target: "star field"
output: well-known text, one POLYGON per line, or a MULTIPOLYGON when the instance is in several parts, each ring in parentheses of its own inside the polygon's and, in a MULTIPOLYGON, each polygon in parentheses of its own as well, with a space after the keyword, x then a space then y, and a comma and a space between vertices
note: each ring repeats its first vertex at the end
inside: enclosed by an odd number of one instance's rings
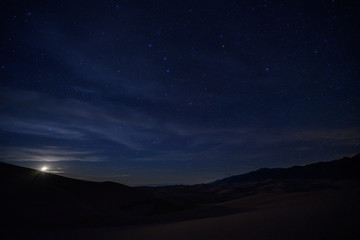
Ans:
POLYGON ((245 1, 76 1, 6 1, 0 5, 2 22, 0 72, 1 76, 0 147, 2 161, 40 169, 45 162, 50 171, 72 177, 94 180, 110 180, 132 185, 149 184, 202 183, 264 167, 282 167, 332 159, 358 153, 360 149, 359 49, 356 44, 360 38, 358 4, 354 1, 245 1))

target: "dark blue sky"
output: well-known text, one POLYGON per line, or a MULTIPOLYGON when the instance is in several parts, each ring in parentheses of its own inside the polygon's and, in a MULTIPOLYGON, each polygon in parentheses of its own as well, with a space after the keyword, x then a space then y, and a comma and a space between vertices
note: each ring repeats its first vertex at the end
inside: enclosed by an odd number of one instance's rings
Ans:
POLYGON ((360 152, 360 108, 359 53, 358 42, 360 38, 358 7, 356 1, 126 1, 74 1, 4 1, 0 3, 2 28, 1 32, 0 139, 1 161, 36 168, 46 165, 50 172, 91 180, 110 180, 132 185, 145 184, 202 183, 264 167, 281 167, 333 159, 360 152))

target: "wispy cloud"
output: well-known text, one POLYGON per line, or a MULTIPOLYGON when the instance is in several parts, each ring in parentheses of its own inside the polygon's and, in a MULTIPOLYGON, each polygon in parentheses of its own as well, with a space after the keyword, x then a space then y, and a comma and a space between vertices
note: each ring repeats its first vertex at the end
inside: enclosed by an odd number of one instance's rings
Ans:
POLYGON ((49 138, 72 139, 84 139, 84 134, 77 130, 73 129, 69 126, 62 126, 58 122, 47 121, 32 119, 28 120, 19 118, 11 117, 5 117, 0 120, 0 125, 3 131, 11 132, 15 133, 35 135, 40 136, 44 136, 49 138))
POLYGON ((2 154, 1 159, 5 161, 22 161, 45 162, 50 162, 73 161, 78 161, 93 162, 102 161, 105 159, 100 156, 98 152, 92 151, 86 151, 75 149, 68 147, 46 146, 42 147, 6 147, 1 147, 2 154))
MULTIPOLYGON (((354 148, 358 147, 360 143, 360 129, 355 127, 333 129, 305 128, 269 128, 265 129, 260 126, 244 126, 211 127, 197 123, 164 120, 161 116, 119 104, 111 103, 94 103, 72 98, 64 98, 39 92, 12 89, 12 94, 2 93, 2 102, 10 102, 12 106, 24 111, 32 111, 33 115, 26 117, 16 111, 4 112, 0 124, 1 129, 8 132, 32 135, 36 137, 44 137, 52 139, 69 140, 80 142, 92 141, 94 143, 104 143, 111 145, 108 149, 112 158, 119 159, 150 161, 167 161, 208 160, 225 159, 229 160, 249 158, 261 152, 262 157, 273 155, 273 148, 282 148, 284 152, 311 152, 314 148, 325 147, 337 147, 342 146, 354 148), (126 155, 113 155, 118 144, 130 150, 126 155), (49 116, 45 120, 42 116, 49 116), (137 156, 137 152, 143 153, 137 156)), ((19 149, 19 153, 14 156, 15 150, 8 156, 17 159, 21 158, 52 161, 67 160, 72 159, 78 161, 91 160, 92 151, 80 153, 71 149, 64 147, 59 154, 53 149, 40 148, 42 152, 26 149, 19 149)))

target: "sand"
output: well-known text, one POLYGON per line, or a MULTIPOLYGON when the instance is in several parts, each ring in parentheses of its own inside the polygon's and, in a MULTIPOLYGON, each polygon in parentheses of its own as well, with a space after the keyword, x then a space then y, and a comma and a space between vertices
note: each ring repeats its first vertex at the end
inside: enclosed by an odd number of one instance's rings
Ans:
POLYGON ((305 239, 323 240, 328 239, 360 239, 360 229, 357 221, 360 215, 360 209, 358 205, 360 198, 359 184, 344 183, 336 188, 309 192, 277 193, 265 193, 252 196, 219 204, 224 207, 231 208, 236 212, 239 208, 248 210, 225 216, 177 222, 140 226, 130 226, 99 228, 82 228, 26 229, 8 234, 7 239, 108 239, 116 240, 137 239, 169 239, 173 240, 182 239, 229 239, 305 239))

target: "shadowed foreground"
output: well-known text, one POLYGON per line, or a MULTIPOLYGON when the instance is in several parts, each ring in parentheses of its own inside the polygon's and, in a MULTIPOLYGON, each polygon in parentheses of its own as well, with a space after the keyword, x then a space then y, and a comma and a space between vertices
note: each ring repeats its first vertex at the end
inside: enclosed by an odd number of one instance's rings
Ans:
POLYGON ((250 211, 232 215, 214 218, 198 220, 133 229, 119 233, 120 239, 159 239, 159 236, 164 239, 359 239, 360 235, 360 230, 357 223, 359 216, 359 191, 353 192, 345 186, 349 183, 344 183, 341 189, 306 193, 274 194, 263 194, 229 202, 222 204, 230 207, 237 208, 246 206, 254 209, 250 211))
POLYGON ((153 187, 141 187, 133 188, 114 183, 98 183, 82 181, 39 172, 38 171, 1 163, 1 187, 3 194, 1 208, 1 239, 155 239, 317 239, 360 239, 360 229, 357 224, 360 216, 360 183, 358 175, 360 155, 331 162, 287 169, 265 171, 266 178, 260 174, 263 170, 227 179, 225 183, 203 184, 187 186, 153 187), (290 178, 288 171, 297 172, 297 178, 290 178), (317 178, 316 171, 322 178, 317 178))
POLYGON ((360 233, 358 222, 360 210, 358 204, 360 200, 359 183, 343 181, 336 184, 337 188, 311 192, 279 193, 266 193, 218 204, 235 210, 246 207, 249 211, 218 217, 160 224, 135 226, 100 228, 50 228, 46 229, 38 228, 27 229, 21 232, 17 231, 8 234, 9 239, 94 239, 195 239, 314 239, 359 239, 360 233))

